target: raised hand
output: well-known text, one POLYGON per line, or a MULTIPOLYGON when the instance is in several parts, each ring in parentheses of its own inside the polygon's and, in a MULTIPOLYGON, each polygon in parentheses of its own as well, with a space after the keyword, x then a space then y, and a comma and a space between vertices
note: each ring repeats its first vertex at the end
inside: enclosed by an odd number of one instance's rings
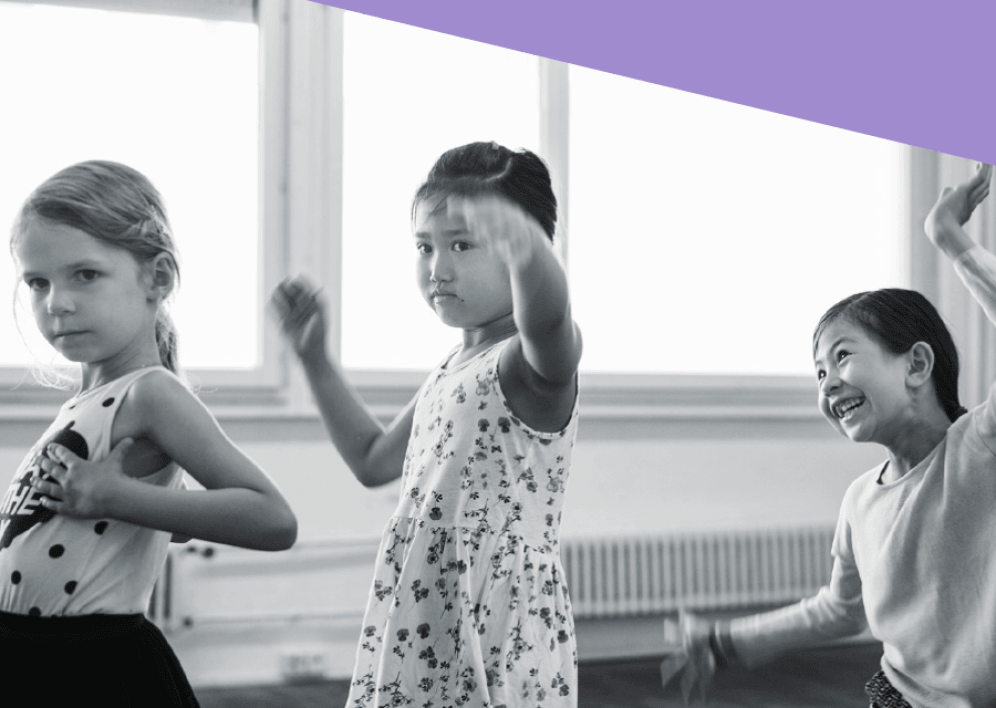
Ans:
POLYGON ((297 355, 303 359, 326 357, 326 310, 318 289, 303 277, 285 279, 279 284, 272 295, 270 301, 278 319, 283 335, 287 338, 297 355))
POLYGON ((927 236, 935 246, 953 258, 971 246, 972 242, 961 228, 969 219, 976 208, 987 196, 989 192, 993 169, 992 165, 979 163, 976 173, 969 179, 953 188, 945 187, 927 217, 924 225, 927 236))
POLYGON ((40 460, 40 466, 48 479, 38 477, 31 483, 35 489, 45 495, 40 504, 57 513, 78 518, 103 518, 111 515, 109 505, 115 495, 115 489, 130 482, 124 473, 123 462, 134 441, 130 438, 125 438, 117 444, 108 457, 101 461, 91 462, 81 458, 64 446, 54 443, 50 444, 47 449, 48 456, 40 460))
POLYGON ((538 246, 549 246, 549 240, 539 223, 523 209, 509 200, 493 195, 472 197, 451 196, 447 200, 447 208, 451 214, 455 211, 463 215, 469 232, 477 236, 480 240, 482 247, 490 249, 512 269, 529 261, 538 246))

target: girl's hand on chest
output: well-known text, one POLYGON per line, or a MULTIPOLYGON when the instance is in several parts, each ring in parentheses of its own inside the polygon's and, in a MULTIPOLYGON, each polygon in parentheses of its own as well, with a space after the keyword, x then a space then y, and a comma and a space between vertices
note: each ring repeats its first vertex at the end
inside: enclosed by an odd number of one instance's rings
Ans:
POLYGON ((54 443, 47 446, 46 456, 39 462, 45 477, 33 479, 32 486, 44 495, 41 501, 43 506, 60 514, 78 518, 101 518, 112 516, 109 512, 109 501, 115 498, 117 491, 122 485, 130 483, 124 471, 124 462, 135 441, 128 437, 119 443, 104 460, 93 462, 82 459, 65 447, 54 443))

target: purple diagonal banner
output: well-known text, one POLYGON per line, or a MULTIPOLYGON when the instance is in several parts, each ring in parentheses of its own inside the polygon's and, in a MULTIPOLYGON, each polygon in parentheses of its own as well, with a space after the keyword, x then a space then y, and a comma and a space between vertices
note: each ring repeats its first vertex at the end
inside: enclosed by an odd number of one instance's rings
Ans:
POLYGON ((619 0, 599 4, 573 0, 317 0, 325 4, 687 91, 967 158, 993 162, 996 157, 996 0, 839 0, 830 3, 805 0, 619 0))

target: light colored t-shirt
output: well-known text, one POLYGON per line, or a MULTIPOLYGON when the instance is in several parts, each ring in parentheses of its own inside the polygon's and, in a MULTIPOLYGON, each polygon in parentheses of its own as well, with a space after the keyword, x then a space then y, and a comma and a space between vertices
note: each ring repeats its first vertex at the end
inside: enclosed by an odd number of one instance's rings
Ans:
MULTIPOLYGON (((49 442, 58 442, 86 460, 101 460, 109 455, 113 421, 122 401, 135 380, 161 367, 142 368, 68 400, 50 427, 21 463, 0 505, 0 610, 11 613, 46 616, 69 616, 91 614, 134 614, 146 611, 155 580, 164 563, 171 534, 112 519, 76 519, 54 513, 39 504, 40 495, 31 488, 31 479, 42 474, 39 463, 49 442)), ((182 470, 173 463, 151 475, 141 478, 142 482, 170 488, 182 487, 182 470)))
MULTIPOLYGON (((811 645, 815 640, 860 632, 867 623, 874 637, 884 643, 882 668, 891 683, 914 708, 993 708, 996 704, 996 385, 984 403, 955 421, 935 449, 901 479, 879 483, 884 464, 860 476, 845 493, 833 546, 834 564, 830 583, 817 596, 782 610, 733 621, 731 632, 735 648, 748 664, 756 664, 787 648, 811 645)), ((955 261, 956 270, 989 315, 996 322, 996 257, 977 246, 955 261)))

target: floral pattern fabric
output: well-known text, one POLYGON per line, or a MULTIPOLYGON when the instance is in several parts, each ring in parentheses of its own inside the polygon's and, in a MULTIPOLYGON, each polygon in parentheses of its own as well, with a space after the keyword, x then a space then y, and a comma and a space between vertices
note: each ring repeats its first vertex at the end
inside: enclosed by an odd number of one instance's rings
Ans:
POLYGON ((400 503, 387 528, 379 550, 373 585, 365 616, 348 706, 358 708, 413 706, 420 708, 575 708, 577 704, 577 653, 571 608, 559 554, 559 526, 578 419, 577 401, 568 425, 556 434, 533 431, 515 416, 506 404, 498 378, 498 360, 507 340, 450 369, 447 360, 432 373, 420 393, 405 462, 400 503))

